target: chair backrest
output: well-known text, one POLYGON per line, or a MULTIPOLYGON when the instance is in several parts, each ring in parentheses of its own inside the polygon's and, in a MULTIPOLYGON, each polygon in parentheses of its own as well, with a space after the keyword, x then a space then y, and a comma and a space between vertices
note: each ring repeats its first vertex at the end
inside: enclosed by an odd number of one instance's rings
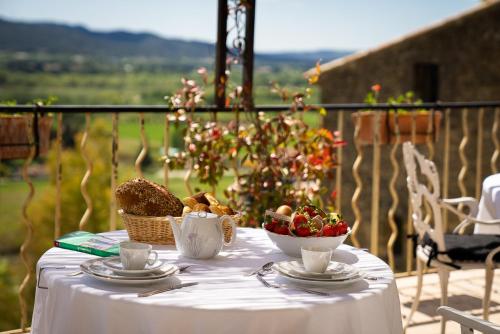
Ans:
POLYGON ((410 202, 412 209, 412 217, 414 228, 422 239, 425 233, 437 244, 439 251, 445 251, 444 234, 441 209, 439 204, 440 198, 440 194, 439 175, 434 163, 427 159, 415 149, 414 145, 410 142, 404 142, 403 149, 404 161, 407 173, 407 184, 410 195, 410 202), (424 205, 424 200, 428 201, 433 214, 433 226, 424 221, 424 216, 425 210, 424 205), (419 182, 418 175, 418 169, 421 175, 425 176, 430 183, 432 191, 424 184, 419 182))
POLYGON ((488 321, 479 318, 453 308, 445 306, 442 306, 437 309, 437 313, 443 316, 444 320, 451 320, 456 322, 460 325, 461 329, 461 333, 473 333, 474 329, 484 334, 500 334, 500 326, 488 321))

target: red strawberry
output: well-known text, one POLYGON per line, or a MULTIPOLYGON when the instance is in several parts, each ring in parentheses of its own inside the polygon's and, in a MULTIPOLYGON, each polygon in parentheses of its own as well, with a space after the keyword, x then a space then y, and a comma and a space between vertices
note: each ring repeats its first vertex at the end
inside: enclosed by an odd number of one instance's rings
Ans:
POLYGON ((273 232, 275 228, 278 224, 279 223, 278 220, 274 219, 271 220, 264 224, 264 228, 269 231, 273 232))
POLYGON ((274 233, 280 234, 283 235, 289 235, 289 229, 287 225, 277 225, 274 229, 274 233))
POLYGON ((336 230, 335 226, 331 224, 326 224, 328 225, 324 225, 322 229, 323 236, 335 236, 336 230))
POLYGON ((311 218, 316 216, 317 214, 315 209, 311 207, 307 206, 306 205, 303 209, 304 212, 309 214, 309 215, 311 218))
POLYGON ((305 225, 302 225, 298 227, 295 232, 297 236, 302 237, 307 237, 311 235, 311 231, 309 227, 305 225))
POLYGON ((293 224, 296 230, 297 229, 302 225, 305 224, 307 224, 308 221, 306 216, 302 214, 299 214, 295 216, 293 220, 293 224))
POLYGON ((277 225, 270 222, 268 224, 267 222, 264 226, 265 229, 269 231, 273 232, 276 226, 277 225))
POLYGON ((342 235, 347 233, 348 231, 348 226, 346 222, 344 221, 339 221, 337 225, 339 230, 339 235, 342 235))

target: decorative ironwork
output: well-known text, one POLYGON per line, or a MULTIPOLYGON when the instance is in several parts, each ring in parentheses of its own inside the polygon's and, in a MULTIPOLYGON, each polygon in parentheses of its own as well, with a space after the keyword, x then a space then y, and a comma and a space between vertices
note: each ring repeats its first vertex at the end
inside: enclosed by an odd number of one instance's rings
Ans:
POLYGON ((111 173, 111 188, 110 211, 110 231, 116 230, 117 223, 117 204, 115 196, 114 196, 118 181, 118 166, 119 162, 118 158, 119 140, 119 129, 118 125, 119 119, 119 113, 112 113, 112 150, 111 173))
POLYGON ((217 35, 216 60, 215 69, 215 103, 220 108, 224 108, 226 104, 226 90, 228 79, 228 75, 232 65, 242 65, 242 104, 247 111, 253 107, 253 82, 254 48, 255 0, 219 0, 219 9, 217 35), (228 18, 230 23, 228 28, 228 18))
POLYGON ((63 115, 60 111, 57 115, 57 121, 56 144, 56 188, 55 205, 54 228, 54 238, 56 239, 60 236, 61 228, 61 203, 62 171, 62 161, 61 163, 62 155, 62 131, 63 133, 62 124, 62 119, 63 115))
MULTIPOLYGON (((26 270, 26 274, 19 288, 18 293, 19 301, 21 312, 21 326, 22 332, 25 332, 28 324, 28 308, 27 301, 24 295, 33 276, 33 270, 31 262, 29 258, 28 251, 32 240, 33 232, 33 225, 28 215, 28 208, 34 196, 35 190, 32 182, 29 176, 28 169, 29 166, 36 155, 37 151, 34 144, 34 139, 32 136, 34 117, 33 120, 28 120, 27 125, 28 140, 30 145, 30 153, 28 158, 24 162, 22 170, 22 176, 24 181, 28 184, 29 192, 22 206, 22 213, 23 223, 26 229, 26 233, 25 238, 20 248, 20 256, 26 270)), ((35 120, 34 124, 38 124, 35 120)))
POLYGON ((379 219, 380 175, 381 152, 380 141, 380 113, 376 112, 373 118, 373 133, 374 137, 373 144, 372 181, 371 217, 370 236, 370 252, 375 255, 378 256, 379 224, 379 219))
POLYGON ((144 113, 141 112, 139 115, 140 129, 140 134, 141 138, 142 148, 135 162, 135 167, 137 175, 142 178, 143 176, 142 170, 141 168, 143 160, 145 159, 147 154, 148 148, 147 139, 145 133, 145 124, 144 113))
POLYGON ((498 158, 500 155, 500 142, 498 138, 498 134, 500 115, 500 108, 496 108, 495 110, 493 127, 492 128, 492 140, 494 144, 495 149, 490 161, 491 163, 491 169, 493 174, 497 173, 498 169, 497 166, 497 162, 498 158))
MULTIPOLYGON (((170 124, 169 115, 167 112, 165 116, 164 135, 164 142, 163 149, 165 157, 168 157, 169 148, 170 144, 169 141, 170 137, 170 124)), ((168 188, 169 169, 168 165, 168 161, 169 160, 165 159, 163 167, 164 175, 164 185, 168 188)))
POLYGON ((352 167, 352 172, 354 179, 356 183, 356 187, 353 196, 351 200, 351 205, 354 213, 355 219, 352 228, 351 240, 354 246, 360 248, 360 243, 357 237, 357 232, 360 227, 362 219, 362 215, 358 204, 359 198, 361 194, 363 186, 359 171, 363 158, 363 151, 362 146, 360 142, 359 136, 359 132, 361 127, 361 118, 358 118, 355 126, 354 135, 354 144, 356 149, 357 155, 352 167))
POLYGON ((227 38, 231 39, 231 35, 233 35, 232 40, 229 41, 231 45, 227 49, 229 56, 228 62, 235 64, 242 64, 243 62, 246 41, 245 34, 245 24, 247 12, 247 6, 251 6, 247 1, 233 0, 229 0, 227 6, 229 19, 232 21, 232 25, 227 30, 227 38))
POLYGON ((482 184, 482 164, 484 132, 483 130, 484 108, 481 108, 477 116, 477 127, 478 131, 477 140, 476 173, 475 186, 475 197, 480 199, 482 184))
POLYGON ((399 197, 397 193, 396 186, 396 182, 398 178, 399 172, 399 164, 396 156, 397 154, 400 143, 400 133, 398 117, 398 112, 394 113, 395 129, 395 142, 392 147, 390 154, 391 166, 392 164, 393 172, 389 185, 389 189, 391 196, 392 200, 392 204, 389 210, 387 215, 388 219, 388 223, 391 230, 391 234, 387 243, 387 252, 389 263, 393 271, 395 268, 394 247, 398 234, 398 228, 395 219, 395 215, 399 202, 399 197))
POLYGON ((86 172, 81 182, 81 193, 85 201, 87 208, 82 217, 79 223, 79 229, 83 230, 88 221, 93 210, 93 205, 92 200, 88 192, 87 185, 89 180, 92 173, 93 166, 87 151, 86 146, 88 139, 90 123, 90 113, 85 113, 85 127, 80 146, 82 155, 86 163, 86 172))
POLYGON ((463 137, 460 144, 459 148, 459 152, 460 158, 462 164, 462 168, 460 170, 458 178, 458 182, 459 188, 461 192, 461 196, 467 196, 467 192, 466 187, 464 181, 467 174, 468 168, 468 162, 465 150, 468 143, 468 138, 469 134, 468 127, 468 109, 462 109, 462 123, 463 137))

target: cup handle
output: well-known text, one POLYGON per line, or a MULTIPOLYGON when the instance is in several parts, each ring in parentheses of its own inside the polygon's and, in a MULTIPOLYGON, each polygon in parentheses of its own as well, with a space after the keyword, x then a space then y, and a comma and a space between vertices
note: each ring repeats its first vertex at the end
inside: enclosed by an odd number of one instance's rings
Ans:
POLYGON ((221 216, 219 222, 220 220, 221 225, 223 224, 225 220, 229 220, 229 221, 231 225, 232 232, 231 236, 231 240, 229 242, 225 242, 225 239, 224 242, 224 246, 229 246, 233 244, 236 238, 237 231, 237 227, 235 222, 230 216, 226 215, 222 216, 221 216))
POLYGON ((147 264, 152 265, 157 262, 158 257, 158 253, 155 251, 151 251, 148 257, 147 264), (154 254, 154 258, 152 259, 150 258, 152 254, 153 256, 154 254))

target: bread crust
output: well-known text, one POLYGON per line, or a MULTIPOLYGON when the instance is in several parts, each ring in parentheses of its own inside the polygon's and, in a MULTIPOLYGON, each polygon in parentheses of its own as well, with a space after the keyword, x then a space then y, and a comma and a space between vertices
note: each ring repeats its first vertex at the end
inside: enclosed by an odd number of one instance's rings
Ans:
POLYGON ((118 205, 127 213, 142 216, 164 216, 169 215, 177 217, 182 215, 183 203, 165 187, 148 180, 140 178, 135 178, 124 183, 117 187, 115 194, 118 205))
POLYGON ((191 197, 197 201, 199 203, 205 204, 205 205, 209 206, 210 204, 210 203, 205 196, 205 192, 201 192, 191 196, 191 197))

